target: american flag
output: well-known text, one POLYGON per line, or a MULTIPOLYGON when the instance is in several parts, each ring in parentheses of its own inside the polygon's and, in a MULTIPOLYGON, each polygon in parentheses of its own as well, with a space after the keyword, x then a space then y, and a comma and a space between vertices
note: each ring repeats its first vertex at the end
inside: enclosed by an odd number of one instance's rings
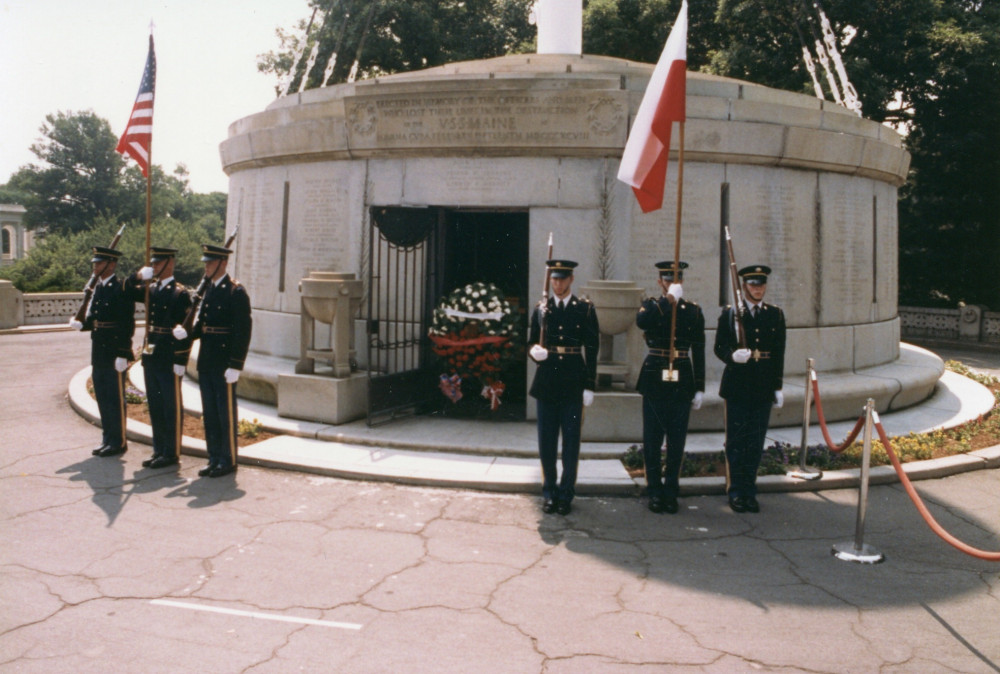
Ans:
POLYGON ((156 60, 154 50, 153 35, 149 36, 149 49, 141 84, 126 128, 116 148, 119 153, 130 157, 137 162, 144 176, 148 177, 151 150, 153 111, 156 71, 156 60))

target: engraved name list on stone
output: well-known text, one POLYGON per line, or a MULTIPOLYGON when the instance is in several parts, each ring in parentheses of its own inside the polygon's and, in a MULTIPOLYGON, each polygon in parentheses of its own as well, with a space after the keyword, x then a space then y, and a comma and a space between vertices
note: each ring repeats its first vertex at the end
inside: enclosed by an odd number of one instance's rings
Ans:
MULTIPOLYGON (((345 245, 343 227, 338 225, 339 215, 348 212, 348 201, 340 179, 326 178, 304 180, 296 195, 300 200, 297 222, 290 233, 291 248, 294 252, 296 267, 302 267, 301 274, 305 274, 307 270, 334 270, 343 271, 348 252, 345 245)), ((294 273, 300 273, 297 268, 294 273)))
POLYGON ((413 94, 394 96, 359 96, 346 99, 345 104, 350 145, 356 149, 375 148, 404 148, 482 146, 488 147, 531 146, 611 148, 624 144, 627 117, 624 97, 618 92, 567 91, 511 92, 497 91, 413 94))

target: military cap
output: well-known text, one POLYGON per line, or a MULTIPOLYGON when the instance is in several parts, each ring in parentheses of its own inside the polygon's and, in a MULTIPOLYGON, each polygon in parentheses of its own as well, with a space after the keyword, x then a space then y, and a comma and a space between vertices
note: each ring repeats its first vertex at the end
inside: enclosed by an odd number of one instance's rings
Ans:
POLYGON ((178 250, 174 248, 160 247, 151 247, 151 262, 157 262, 166 261, 175 258, 178 250))
POLYGON ((93 263, 105 261, 116 261, 121 257, 122 253, 118 250, 106 247, 95 246, 93 249, 93 255, 91 261, 93 263))
POLYGON ((546 262, 551 278, 555 278, 559 279, 566 278, 573 275, 573 269, 579 265, 575 261, 560 259, 551 259, 546 262))
POLYGON ((756 264, 758 265, 750 265, 743 268, 738 271, 738 275, 743 278, 745 282, 751 285, 762 285, 766 283, 768 276, 771 272, 771 268, 765 265, 756 264))
POLYGON ((233 251, 229 249, 219 246, 207 244, 202 244, 203 254, 200 261, 204 262, 215 260, 227 260, 233 251))
MULTIPOLYGON (((673 261, 662 261, 655 264, 661 278, 668 281, 673 281, 675 276, 674 273, 675 270, 673 261)), ((678 268, 681 273, 677 276, 682 277, 683 275, 683 270, 690 266, 685 261, 679 261, 678 268)))

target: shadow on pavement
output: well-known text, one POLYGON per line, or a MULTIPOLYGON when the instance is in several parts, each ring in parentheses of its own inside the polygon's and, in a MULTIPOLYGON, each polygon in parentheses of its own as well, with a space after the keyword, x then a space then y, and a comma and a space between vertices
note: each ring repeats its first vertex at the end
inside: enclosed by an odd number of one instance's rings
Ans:
POLYGON ((236 486, 236 474, 231 474, 220 478, 195 478, 191 480, 186 480, 172 491, 166 494, 166 498, 184 498, 189 499, 188 508, 205 508, 214 506, 221 503, 235 501, 245 496, 246 492, 236 486))
POLYGON ((114 457, 92 457, 58 470, 56 474, 70 474, 69 481, 85 481, 93 492, 92 501, 106 514, 108 521, 107 526, 111 527, 128 502, 132 495, 151 493, 164 489, 172 488, 184 479, 175 472, 154 471, 147 469, 141 469, 135 472, 133 478, 126 480, 125 473, 127 465, 124 460, 124 456, 114 457))
MULTIPOLYGON (((738 598, 762 609, 775 605, 836 608, 910 606, 983 591, 981 574, 1000 572, 1000 565, 963 554, 937 537, 925 524, 902 488, 897 485, 874 488, 870 495, 863 540, 886 556, 881 564, 862 564, 840 560, 831 553, 833 544, 854 543, 857 511, 857 491, 764 494, 759 497, 763 510, 759 515, 731 513, 724 496, 682 498, 677 515, 657 515, 647 511, 645 499, 605 498, 578 498, 569 517, 539 514, 538 534, 547 543, 630 570, 638 578, 675 588, 685 601, 693 601, 687 591, 738 598)), ((929 509, 943 527, 971 545, 992 551, 1000 547, 995 523, 985 524, 962 509, 928 502, 929 509)), ((675 591, 659 589, 659 595, 675 591)))

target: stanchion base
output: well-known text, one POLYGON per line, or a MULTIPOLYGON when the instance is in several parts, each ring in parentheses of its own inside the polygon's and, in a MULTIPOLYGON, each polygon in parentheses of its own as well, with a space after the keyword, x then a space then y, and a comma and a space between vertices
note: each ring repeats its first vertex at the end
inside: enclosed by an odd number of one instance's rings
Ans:
POLYGON ((860 550, 856 547, 854 542, 845 542, 847 543, 836 544, 832 546, 831 554, 842 560, 866 564, 875 564, 884 561, 884 555, 873 547, 867 544, 863 544, 860 550))
POLYGON ((821 479, 824 473, 819 470, 806 469, 806 470, 799 469, 786 472, 786 477, 805 480, 811 481, 821 479))

